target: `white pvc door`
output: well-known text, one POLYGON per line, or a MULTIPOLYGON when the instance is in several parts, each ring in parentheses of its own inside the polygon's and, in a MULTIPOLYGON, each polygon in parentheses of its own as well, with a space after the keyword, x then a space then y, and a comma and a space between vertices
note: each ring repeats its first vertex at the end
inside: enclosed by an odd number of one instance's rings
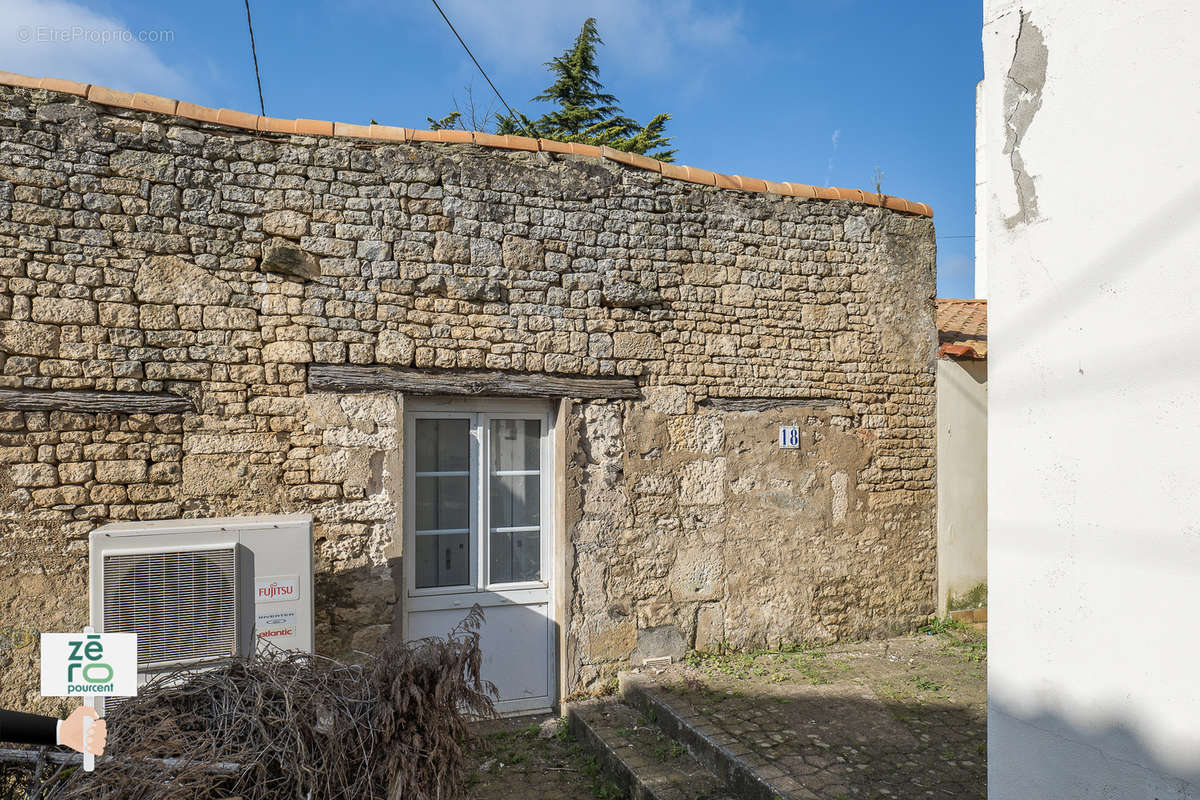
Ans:
POLYGON ((487 617, 481 635, 484 678, 498 686, 500 713, 532 712, 553 706, 555 678, 551 602, 551 418, 545 405, 522 401, 467 404, 463 402, 421 403, 406 401, 406 563, 405 632, 408 640, 445 635, 477 602, 487 617))

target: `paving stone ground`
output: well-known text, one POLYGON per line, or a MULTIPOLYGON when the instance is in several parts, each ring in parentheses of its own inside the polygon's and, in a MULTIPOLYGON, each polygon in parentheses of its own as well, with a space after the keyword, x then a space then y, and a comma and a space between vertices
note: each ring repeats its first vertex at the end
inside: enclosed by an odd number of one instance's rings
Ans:
POLYGON ((624 794, 601 772, 595 756, 570 736, 556 715, 538 715, 492 720, 477 724, 469 755, 471 771, 468 781, 468 796, 474 800, 563 800, 578 798, 595 798, 599 800, 620 800, 624 794), (547 728, 554 732, 548 737, 543 735, 547 728))
POLYGON ((986 798, 986 683, 985 642, 982 635, 969 629, 822 649, 726 656, 696 656, 653 678, 658 696, 703 733, 730 744, 740 759, 789 797, 798 800, 862 798, 986 798))
MULTIPOLYGON (((821 648, 724 655, 691 654, 686 661, 658 674, 642 673, 638 679, 651 681, 650 693, 705 735, 726 746, 788 799, 813 800, 948 798, 967 800, 986 798, 986 645, 983 633, 968 629, 952 629, 933 634, 821 648)), ((481 800, 526 798, 616 797, 615 787, 603 784, 589 755, 564 735, 545 740, 530 736, 515 740, 511 734, 491 745, 485 737, 477 763, 517 741, 525 754, 521 763, 477 772, 471 790, 481 800)), ((530 720, 504 724, 529 730, 530 720)))

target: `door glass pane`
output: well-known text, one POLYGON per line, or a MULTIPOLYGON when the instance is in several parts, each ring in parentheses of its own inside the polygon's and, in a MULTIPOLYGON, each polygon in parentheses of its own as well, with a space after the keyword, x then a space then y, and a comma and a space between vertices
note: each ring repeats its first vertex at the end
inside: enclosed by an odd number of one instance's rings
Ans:
POLYGON ((469 441, 470 421, 466 419, 416 419, 416 472, 425 472, 468 471, 470 450, 469 441))
POLYGON ((416 536, 416 588, 424 588, 466 585, 469 581, 469 533, 453 534, 421 535, 416 536))
POLYGON ((490 470, 493 472, 519 470, 538 470, 540 466, 540 454, 541 420, 496 419, 491 422, 490 470))
POLYGON ((416 537, 414 558, 415 562, 416 588, 423 588, 467 585, 470 581, 471 528, 470 467, 470 419, 416 419, 415 424, 415 519, 416 537))
POLYGON ((502 528, 522 526, 536 526, 540 524, 540 475, 502 476, 493 475, 491 479, 491 528, 502 528))
POLYGON ((490 538, 490 580, 493 584, 502 583, 540 580, 540 531, 500 532, 492 531, 490 538))
POLYGON ((540 580, 540 552, 541 540, 540 523, 541 485, 540 464, 541 420, 496 419, 491 421, 489 433, 489 582, 493 584, 540 580))
POLYGON ((416 531, 425 531, 469 528, 469 476, 451 476, 423 477, 418 475, 415 479, 416 487, 416 531))

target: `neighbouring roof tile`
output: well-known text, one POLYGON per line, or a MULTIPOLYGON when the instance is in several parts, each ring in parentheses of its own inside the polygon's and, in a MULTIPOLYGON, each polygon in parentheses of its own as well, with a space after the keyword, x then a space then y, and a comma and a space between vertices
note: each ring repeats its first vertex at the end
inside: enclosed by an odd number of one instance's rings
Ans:
POLYGON ((987 301, 982 299, 964 299, 938 298, 937 303, 937 323, 939 342, 938 356, 950 356, 975 359, 987 359, 987 301))

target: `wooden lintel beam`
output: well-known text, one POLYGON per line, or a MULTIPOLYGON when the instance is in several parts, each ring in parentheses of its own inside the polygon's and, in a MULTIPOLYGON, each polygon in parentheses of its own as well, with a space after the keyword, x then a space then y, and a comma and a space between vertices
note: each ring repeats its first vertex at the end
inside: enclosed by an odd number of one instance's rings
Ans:
POLYGON ((810 398, 709 398, 706 403, 717 410, 731 412, 764 411, 785 408, 803 407, 818 411, 849 415, 853 412, 845 408, 842 401, 832 399, 810 398))
POLYGON ((598 399, 641 399, 641 393, 635 380, 624 378, 566 377, 557 375, 465 370, 430 370, 381 366, 314 364, 309 368, 308 387, 314 391, 363 392, 387 391, 418 395, 471 395, 516 397, 598 399))
POLYGON ((58 411, 89 414, 94 413, 145 414, 180 413, 194 411, 193 402, 188 398, 164 392, 130 392, 71 390, 22 389, 1 388, 0 393, 0 410, 13 411, 58 411))

